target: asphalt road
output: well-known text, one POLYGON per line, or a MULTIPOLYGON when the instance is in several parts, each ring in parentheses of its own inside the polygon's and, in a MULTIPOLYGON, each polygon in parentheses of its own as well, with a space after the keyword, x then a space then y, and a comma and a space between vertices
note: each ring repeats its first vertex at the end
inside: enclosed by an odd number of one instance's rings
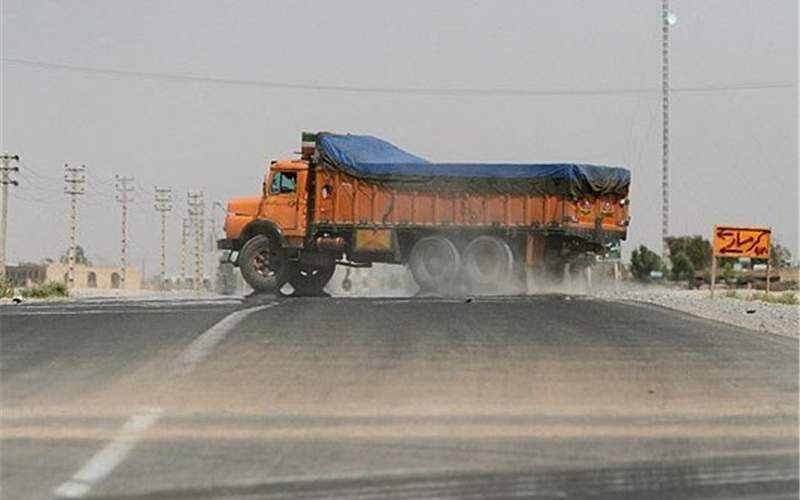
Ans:
POLYGON ((0 307, 0 375, 2 382, 2 448, 0 456, 2 499, 72 497, 128 499, 363 498, 798 498, 798 351, 796 341, 752 332, 650 306, 565 296, 469 300, 294 298, 243 304, 233 300, 210 301, 54 304, 0 307))

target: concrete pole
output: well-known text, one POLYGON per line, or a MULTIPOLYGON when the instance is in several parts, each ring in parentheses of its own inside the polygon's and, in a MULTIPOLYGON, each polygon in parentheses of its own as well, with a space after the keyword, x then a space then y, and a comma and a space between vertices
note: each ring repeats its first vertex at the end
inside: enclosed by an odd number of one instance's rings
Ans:
POLYGON ((187 201, 189 214, 194 232, 195 239, 193 288, 199 294, 203 287, 204 271, 204 227, 205 205, 202 192, 197 193, 187 193, 187 201))
POLYGON ((188 249, 188 240, 191 228, 190 224, 191 222, 187 216, 182 219, 181 246, 181 265, 180 272, 181 286, 184 287, 188 278, 187 271, 188 249))
POLYGON ((221 227, 217 218, 215 209, 218 209, 224 221, 227 214, 226 207, 219 201, 213 201, 211 209, 211 215, 210 224, 211 224, 209 241, 210 247, 212 284, 213 282, 213 290, 218 291, 220 290, 219 274, 220 270, 220 253, 217 249, 217 230, 221 227))
POLYGON ((160 215, 161 217, 161 244, 160 267, 160 273, 161 285, 163 286, 166 279, 166 211, 161 211, 160 215))
POLYGON ((128 203, 134 202, 131 196, 135 188, 130 184, 134 181, 134 177, 127 177, 116 175, 117 184, 116 188, 118 192, 117 200, 121 205, 121 256, 120 260, 121 270, 121 277, 120 288, 125 290, 127 281, 128 253, 127 225, 128 203))
POLYGON ((669 101, 670 97, 669 76, 669 36, 670 26, 674 21, 669 8, 669 0, 662 0, 662 225, 661 229, 662 237, 662 257, 667 264, 668 250, 667 240, 669 228, 669 101))
POLYGON ((76 247, 77 208, 77 198, 76 194, 72 194, 70 198, 70 213, 69 236, 68 263, 68 288, 74 288, 75 282, 76 247))
POLYGON ((75 286, 75 273, 76 255, 77 207, 77 197, 85 193, 83 185, 85 181, 85 164, 78 167, 71 167, 65 164, 65 193, 70 196, 69 246, 68 253, 68 269, 67 286, 72 290, 75 286))
POLYGON ((121 289, 125 289, 127 281, 127 215, 127 202, 122 202, 121 239, 121 289))
POLYGON ((8 207, 9 185, 18 186, 17 181, 11 178, 11 173, 19 171, 17 166, 11 166, 11 161, 19 162, 19 156, 4 154, 0 158, 0 184, 2 184, 2 207, 0 215, 0 280, 6 277, 6 257, 7 235, 8 207))
POLYGON ((6 253, 7 231, 8 207, 8 199, 9 191, 7 182, 2 182, 2 212, 0 216, 0 279, 5 278, 6 274, 6 253))
POLYGON ((171 188, 161 188, 155 187, 155 209, 160 212, 161 232, 160 239, 161 246, 160 253, 159 274, 160 278, 159 289, 164 289, 166 280, 166 213, 172 210, 172 195, 171 188))
POLYGON ((196 218, 196 224, 197 224, 195 236, 196 236, 195 257, 195 291, 199 292, 203 289, 204 283, 204 273, 205 269, 204 254, 204 235, 205 231, 204 208, 201 198, 201 204, 199 208, 199 212, 196 218))

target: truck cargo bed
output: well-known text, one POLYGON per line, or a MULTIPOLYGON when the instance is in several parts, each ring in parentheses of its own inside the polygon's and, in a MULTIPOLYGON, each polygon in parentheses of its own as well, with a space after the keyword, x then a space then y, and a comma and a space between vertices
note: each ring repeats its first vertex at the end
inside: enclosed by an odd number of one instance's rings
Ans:
POLYGON ((315 185, 312 225, 353 225, 375 227, 422 226, 483 226, 538 229, 563 227, 620 232, 625 233, 627 226, 627 192, 630 179, 628 171, 622 168, 569 164, 436 164, 410 154, 382 140, 367 136, 324 134, 317 137, 317 149, 314 155, 315 185))

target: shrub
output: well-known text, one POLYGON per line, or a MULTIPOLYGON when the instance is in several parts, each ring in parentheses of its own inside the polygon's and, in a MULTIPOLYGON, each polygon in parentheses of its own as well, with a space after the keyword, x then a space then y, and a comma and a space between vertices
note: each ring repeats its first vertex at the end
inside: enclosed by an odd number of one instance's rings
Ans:
POLYGON ((0 278, 0 298, 9 298, 13 297, 14 289, 10 282, 0 278))
POLYGON ((775 240, 774 240, 771 246, 770 261, 771 265, 775 268, 781 268, 790 267, 792 258, 791 253, 788 249, 775 240))
POLYGON ((705 270, 710 266, 712 253, 712 246, 710 241, 698 235, 693 236, 667 237, 666 242, 669 249, 670 255, 676 255, 683 253, 687 256, 694 266, 695 270, 705 270))
POLYGON ((760 292, 754 293, 750 296, 750 300, 756 300, 774 303, 778 303, 788 305, 796 305, 800 304, 800 299, 797 294, 791 291, 787 291, 780 294, 774 293, 767 294, 764 292, 760 292))
POLYGON ((650 273, 653 271, 659 271, 663 272, 664 268, 662 260, 660 256, 650 250, 644 245, 640 245, 639 249, 634 249, 631 256, 631 271, 636 279, 642 281, 649 281, 651 278, 650 273))
POLYGON ((690 280, 693 278, 695 271, 695 267, 686 253, 680 252, 675 255, 671 255, 670 259, 672 263, 672 279, 677 281, 690 280))
POLYGON ((736 290, 729 290, 725 293, 725 297, 730 298, 738 298, 738 292, 737 294, 736 290))
POLYGON ((68 296, 68 290, 66 284, 59 282, 55 282, 51 281, 39 286, 21 289, 22 296, 28 298, 39 298, 62 297, 68 296))

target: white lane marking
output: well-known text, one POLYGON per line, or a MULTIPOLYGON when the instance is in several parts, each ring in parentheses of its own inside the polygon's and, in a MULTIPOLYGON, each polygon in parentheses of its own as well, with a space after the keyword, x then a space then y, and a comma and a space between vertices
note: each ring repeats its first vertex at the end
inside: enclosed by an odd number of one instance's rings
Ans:
POLYGON ((137 414, 131 416, 114 439, 91 459, 69 480, 59 486, 54 493, 58 498, 80 498, 86 495, 96 483, 111 472, 115 467, 121 463, 134 447, 140 438, 142 433, 154 424, 158 419, 162 411, 159 407, 137 414))
POLYGON ((218 343, 222 341, 227 334, 247 316, 253 313, 277 306, 280 302, 275 302, 266 305, 250 308, 234 312, 225 317, 194 340, 183 352, 177 361, 176 371, 175 375, 184 375, 191 371, 199 362, 203 360, 218 343))
MULTIPOLYGON (((69 480, 61 484, 53 493, 59 498, 81 498, 87 495, 95 485, 115 469, 133 449, 145 431, 157 422, 163 411, 159 408, 151 408, 130 416, 116 437, 94 456, 69 480)), ((171 374, 173 378, 188 374, 201 361, 209 355, 212 349, 248 315, 281 304, 276 302, 265 305, 236 311, 226 316, 194 340, 181 354, 171 374)))

